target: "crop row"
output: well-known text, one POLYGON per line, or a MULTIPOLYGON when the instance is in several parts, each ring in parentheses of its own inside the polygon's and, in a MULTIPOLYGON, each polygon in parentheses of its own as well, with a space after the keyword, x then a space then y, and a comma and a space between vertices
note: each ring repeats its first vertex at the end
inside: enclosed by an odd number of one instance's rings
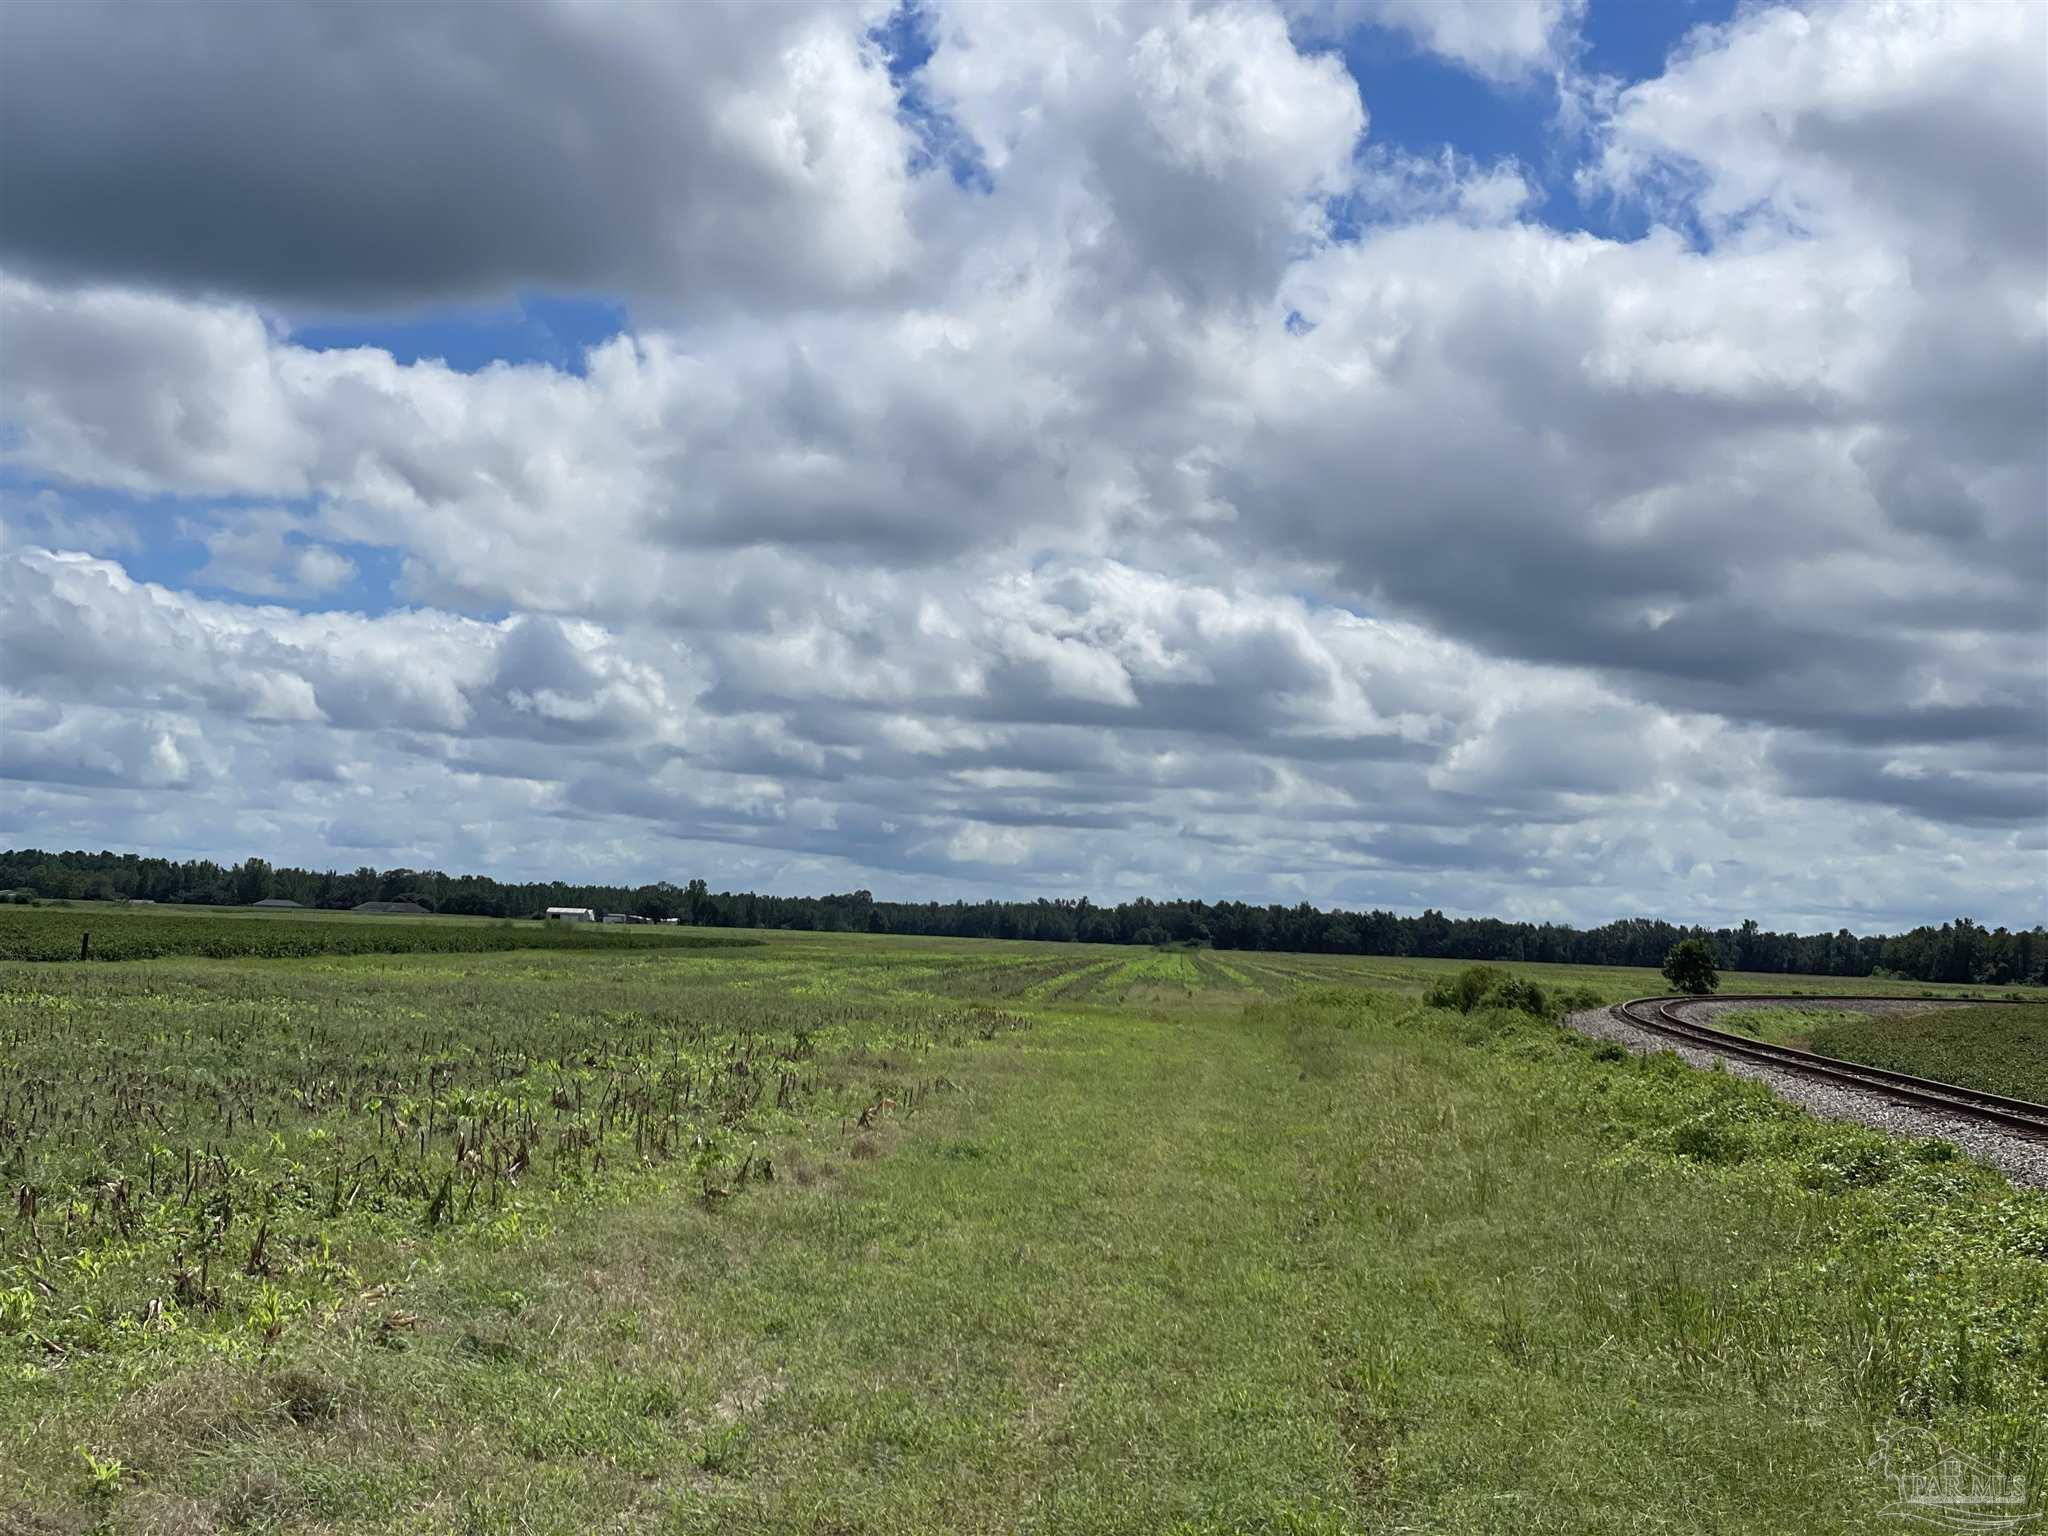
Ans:
POLYGON ((525 922, 474 923, 400 917, 354 922, 174 915, 53 908, 0 910, 0 960, 52 962, 70 960, 136 960, 183 956, 214 958, 306 958, 349 955, 419 953, 484 953, 526 949, 665 949, 759 944, 759 940, 731 935, 676 931, 667 927, 525 922))
POLYGON ((1847 1015, 1828 1020, 1812 1033, 1811 1046, 1824 1054, 2039 1102, 2048 1102, 2048 1005, 2030 1003, 1978 1008, 1942 1009, 1904 1016, 1847 1015))

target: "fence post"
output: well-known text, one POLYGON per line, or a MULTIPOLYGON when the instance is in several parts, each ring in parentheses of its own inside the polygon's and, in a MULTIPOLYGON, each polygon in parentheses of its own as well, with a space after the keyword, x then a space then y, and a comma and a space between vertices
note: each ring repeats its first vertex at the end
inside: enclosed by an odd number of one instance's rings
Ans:
POLYGON ((83 931, 81 935, 81 943, 80 960, 89 958, 90 931, 83 931))

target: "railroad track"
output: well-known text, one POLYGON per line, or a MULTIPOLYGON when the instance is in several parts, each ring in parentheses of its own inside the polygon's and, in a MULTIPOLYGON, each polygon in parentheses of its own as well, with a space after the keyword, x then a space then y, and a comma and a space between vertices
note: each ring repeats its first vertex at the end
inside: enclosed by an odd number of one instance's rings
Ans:
MULTIPOLYGON (((1895 1100, 2048 1141, 2048 1106, 1759 1041, 1682 1018, 1677 1009, 1710 1000, 1698 997, 1660 997, 1631 1000, 1610 1009, 1615 1018, 1722 1055, 1759 1061, 1789 1071, 1850 1086, 1895 1100)), ((1820 1002, 1852 1009, 1859 1002, 1936 1002, 1925 998, 1744 996, 1711 1000, 1761 1005, 1813 1005, 1820 1002)))

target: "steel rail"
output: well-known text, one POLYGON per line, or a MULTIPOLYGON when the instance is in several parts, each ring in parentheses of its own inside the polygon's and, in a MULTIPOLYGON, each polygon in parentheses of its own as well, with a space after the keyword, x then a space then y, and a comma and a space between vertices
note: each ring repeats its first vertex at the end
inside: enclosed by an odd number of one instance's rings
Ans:
POLYGON ((2042 1138, 2048 1138, 2048 1105, 1829 1057, 1788 1046, 1775 1045, 1730 1033, 1681 1017, 1675 1010, 1688 1004, 1707 1002, 1807 1005, 1822 1003, 1852 1009, 1860 1002, 1904 1002, 1983 1006, 1980 1000, 1890 996, 1840 997, 1773 995, 1742 995, 1722 998, 1664 997, 1633 999, 1609 1010, 1619 1019, 1725 1055, 1748 1058, 1814 1077, 1837 1081, 1907 1103, 2042 1138))

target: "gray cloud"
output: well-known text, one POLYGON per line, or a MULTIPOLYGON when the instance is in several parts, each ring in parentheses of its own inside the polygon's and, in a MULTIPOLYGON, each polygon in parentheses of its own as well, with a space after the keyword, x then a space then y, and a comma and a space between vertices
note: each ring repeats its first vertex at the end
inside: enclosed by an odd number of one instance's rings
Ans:
POLYGON ((2038 770, 1995 772, 1959 771, 1906 756, 1882 761, 1821 751, 1797 742, 1784 742, 1773 748, 1769 761, 1791 793, 1807 798, 1862 801, 1896 807, 1937 822, 1972 824, 2000 827, 2039 825, 2042 808, 2042 783, 2038 770))
POLYGON ((0 251, 22 269, 330 304, 495 296, 534 286, 712 299, 844 296, 887 282, 910 254, 904 213, 910 145, 888 77, 863 35, 878 13, 856 7, 621 6, 600 10, 548 0, 505 0, 484 27, 467 4, 384 6, 127 4, 85 1, 23 7, 8 19, 9 45, 0 58, 0 138, 7 143, 7 175, 0 179, 0 251))

